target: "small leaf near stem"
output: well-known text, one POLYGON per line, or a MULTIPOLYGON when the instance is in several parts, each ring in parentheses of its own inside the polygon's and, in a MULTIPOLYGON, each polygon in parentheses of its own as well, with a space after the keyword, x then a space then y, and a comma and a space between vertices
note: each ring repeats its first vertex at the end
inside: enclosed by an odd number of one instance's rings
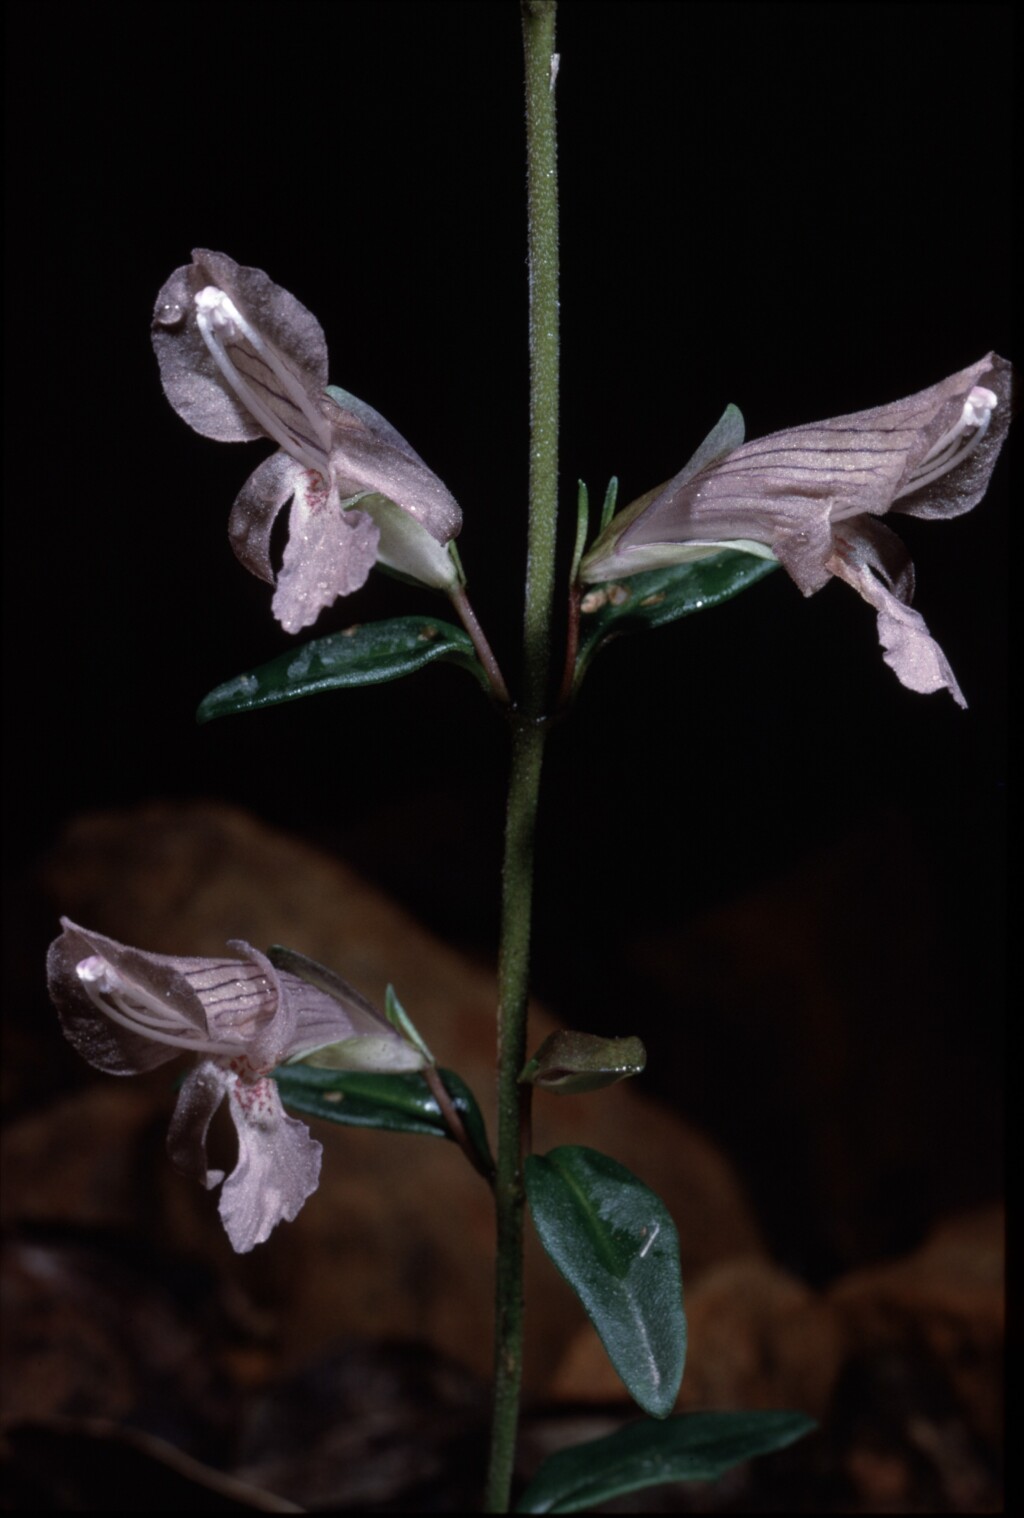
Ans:
POLYGON ((603 533, 614 515, 616 506, 619 482, 617 476, 612 476, 609 481, 605 494, 599 528, 598 536, 603 533))
POLYGON ((592 1092, 641 1073, 646 1065, 646 1051, 638 1037, 609 1038, 570 1030, 559 1030, 547 1037, 524 1068, 520 1080, 552 1093, 572 1095, 592 1092))
POLYGON ((719 605, 779 568, 775 560, 725 549, 700 560, 634 575, 622 582, 593 587, 581 601, 582 623, 574 685, 578 688, 596 651, 624 632, 661 627, 686 616, 719 605))
POLYGON ((392 1027, 415 1048, 419 1051, 428 1065, 433 1066, 437 1063, 428 1046, 399 1000, 393 986, 388 984, 385 994, 385 1017, 392 1027))
POLYGON ((570 573, 570 583, 575 583, 580 563, 586 544, 589 521, 589 499, 587 487, 584 481, 580 480, 578 484, 577 507, 577 528, 570 573))

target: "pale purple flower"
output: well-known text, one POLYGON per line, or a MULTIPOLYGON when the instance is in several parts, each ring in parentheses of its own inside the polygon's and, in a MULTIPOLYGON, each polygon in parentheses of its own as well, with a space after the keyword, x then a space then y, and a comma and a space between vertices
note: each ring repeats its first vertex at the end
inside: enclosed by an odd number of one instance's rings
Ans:
POLYGON ((727 548, 777 558, 806 596, 836 576, 850 583, 876 610, 884 658, 906 687, 925 693, 947 688, 962 707, 966 704, 945 656, 912 606, 914 569, 903 543, 877 518, 892 512, 937 519, 958 516, 974 507, 985 492, 1010 420, 1011 365, 993 353, 968 368, 919 393, 889 405, 787 430, 744 444, 742 415, 732 405, 682 472, 617 515, 582 561, 579 574, 587 582, 603 582, 672 563, 688 562, 727 548))
POLYGON ((326 338, 315 316, 261 270, 241 266, 222 253, 196 249, 192 263, 175 270, 158 295, 153 318, 153 341, 167 398, 182 418, 199 433, 223 441, 243 441, 268 436, 280 449, 256 468, 237 498, 228 525, 234 553, 251 572, 277 586, 272 608, 285 629, 293 633, 312 623, 323 609, 362 586, 377 560, 433 587, 449 590, 458 583, 458 573, 446 546, 461 529, 461 513, 451 494, 394 428, 370 406, 329 385, 326 338), (270 558, 271 530, 279 511, 290 501, 289 538, 277 577, 270 558))
POLYGON ((278 1221, 292 1220, 318 1185, 322 1148, 303 1123, 286 1115, 271 1070, 331 1045, 332 1065, 391 1072, 421 1068, 424 1059, 361 996, 341 981, 335 996, 291 973, 277 970, 267 957, 243 942, 230 943, 239 959, 212 959, 166 956, 130 948, 62 918, 63 933, 50 947, 47 964, 49 990, 67 1038, 87 1061, 109 1074, 128 1075, 149 1071, 183 1053, 198 1059, 180 1090, 168 1137, 169 1154, 178 1168, 210 1189, 223 1181, 219 1211, 233 1247, 241 1253, 266 1240, 278 1221), (238 1137, 238 1162, 231 1174, 207 1168, 206 1139, 212 1116, 226 1097, 238 1137))

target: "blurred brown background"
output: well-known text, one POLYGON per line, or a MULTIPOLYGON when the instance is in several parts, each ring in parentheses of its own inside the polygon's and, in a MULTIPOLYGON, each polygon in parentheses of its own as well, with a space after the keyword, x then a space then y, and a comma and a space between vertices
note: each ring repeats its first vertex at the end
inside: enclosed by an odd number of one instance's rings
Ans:
MULTIPOLYGON (((6 857, 7 1443, 11 1506, 255 1505, 262 1490, 319 1508, 467 1507, 475 1501, 489 1293, 486 1197, 449 1147, 332 1130, 326 1184, 296 1222, 246 1261, 230 1256, 209 1198, 171 1173, 162 1156, 170 1084, 95 1077, 62 1042, 42 989, 42 957, 60 911, 148 949, 212 953, 234 933, 316 951, 372 995, 389 979, 442 1054, 487 1096, 504 735, 456 670, 196 728, 193 708, 208 688, 286 648, 262 587, 234 564, 223 527, 260 447, 220 447, 192 435, 163 402, 145 332, 156 289, 197 243, 265 268, 317 313, 329 338, 333 378, 383 411, 449 484, 467 515, 461 545, 475 601, 505 664, 515 669, 525 487, 526 367, 520 56, 513 4, 392 4, 166 7, 9 7, 8 410, 6 857), (154 1437, 204 1463, 182 1469, 154 1437)), ((780 573, 722 609, 604 653, 550 748, 540 842, 535 988, 548 1013, 571 1026, 644 1036, 649 1069, 631 1091, 559 1103, 542 1142, 592 1142, 621 1157, 669 1198, 680 1226, 692 1333, 685 1406, 801 1406, 824 1421, 817 1438, 722 1483, 664 1499, 688 1510, 991 1511, 1000 1505, 1000 1330, 1007 463, 982 506, 956 524, 900 523, 918 567, 918 604, 955 668, 971 709, 904 692, 879 658, 871 612, 839 586, 805 602, 780 573)), ((559 81, 564 255, 564 501, 618 473, 626 502, 677 469, 731 399, 753 435, 905 395, 1009 342, 1008 6, 588 4, 563 6, 559 81)), ((601 1433, 626 1413, 559 1285, 534 1261, 531 1393, 523 1472, 559 1440, 601 1433)), ((435 604, 377 576, 315 631, 435 604)))

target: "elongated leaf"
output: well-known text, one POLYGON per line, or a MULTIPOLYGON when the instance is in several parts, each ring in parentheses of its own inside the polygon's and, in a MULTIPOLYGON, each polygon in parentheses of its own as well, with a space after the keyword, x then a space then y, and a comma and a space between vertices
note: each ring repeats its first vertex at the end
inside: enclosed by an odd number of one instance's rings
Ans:
POLYGON ((524 1493, 515 1510, 526 1513, 565 1513, 583 1511, 622 1494, 672 1482, 713 1480, 743 1460, 782 1449, 816 1428, 814 1421, 799 1412, 774 1411, 746 1412, 694 1412, 661 1422, 639 1421, 606 1436, 551 1455, 524 1493))
POLYGON ((605 531, 614 515, 617 502, 619 482, 617 477, 613 476, 609 480, 604 497, 599 527, 599 534, 605 531))
POLYGON ((218 686, 203 699, 196 714, 199 721, 282 703, 323 692, 389 681, 411 673, 436 660, 455 663, 475 674, 486 688, 487 680, 465 632, 445 622, 421 616, 410 616, 359 625, 301 645, 250 672, 218 686))
MULTIPOLYGON (((290 1108, 337 1123, 446 1138, 450 1137, 444 1118, 422 1075, 417 1073, 390 1075, 324 1069, 302 1065, 278 1067, 274 1072, 282 1100, 290 1108)), ((455 1072, 439 1069, 440 1076, 480 1156, 493 1169, 483 1118, 472 1092, 455 1072)))
POLYGON ((591 589, 584 598, 576 676, 578 682, 597 649, 610 638, 629 631, 658 627, 728 600, 778 568, 777 560, 725 549, 701 560, 641 573, 591 589))
POLYGON ((677 1232, 661 1199, 623 1166, 593 1149, 565 1146, 526 1160, 525 1183, 533 1220, 547 1254, 577 1294, 601 1338, 613 1365, 639 1406, 656 1417, 664 1417, 672 1410, 682 1376, 686 1343, 677 1232))

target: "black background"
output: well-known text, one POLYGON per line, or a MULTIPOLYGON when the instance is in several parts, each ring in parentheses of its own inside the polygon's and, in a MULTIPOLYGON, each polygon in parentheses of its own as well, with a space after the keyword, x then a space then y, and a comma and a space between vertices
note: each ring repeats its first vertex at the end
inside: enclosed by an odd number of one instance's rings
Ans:
MULTIPOLYGON (((496 944, 504 732, 461 672, 435 667, 405 682, 196 727, 193 709, 207 689, 290 646, 269 613, 270 592, 234 562, 224 528, 233 498, 264 449, 217 445, 192 434, 164 401, 146 334, 156 290, 196 244, 263 268, 317 314, 329 339, 332 379, 384 412, 450 487, 466 514, 460 545, 475 604, 514 683, 525 525, 527 382, 523 116, 517 8, 512 3, 58 6, 10 6, 6 592, 7 829, 16 879, 79 810, 155 797, 221 796, 338 850, 457 945, 490 959, 496 944)), ((559 29, 563 280, 563 502, 582 475, 598 498, 614 472, 626 502, 679 469, 730 399, 742 406, 749 436, 881 403, 920 389, 994 349, 1009 356, 1008 5, 568 4, 559 29)), ((921 1015, 921 1064, 949 1062, 966 1039, 982 1056, 948 1118, 953 1149, 996 1068, 1003 853, 1007 478, 1005 460, 983 505, 952 525, 900 520, 918 569, 918 603, 955 669, 971 709, 905 692, 881 660, 871 610, 836 584, 806 602, 781 572, 721 610, 612 647, 594 666, 575 715, 552 739, 541 823, 536 986, 568 1023, 646 1035, 652 1082, 740 1152, 762 1148, 771 1099, 748 1070, 739 1104, 722 1110, 730 1069, 681 1072, 672 1033, 687 993, 654 1012, 632 952, 850 845, 877 851, 885 907, 927 880, 926 915, 945 1000, 921 1015)), ((899 979, 900 923, 878 924, 862 899, 851 912, 850 969, 867 986, 899 979)), ((316 633, 437 603, 376 575, 361 593, 320 618, 316 633)), ((959 1201, 985 1199, 996 1138, 989 1131, 959 1201)), ((830 1260, 790 1243, 790 1259, 826 1271, 830 1260)))

